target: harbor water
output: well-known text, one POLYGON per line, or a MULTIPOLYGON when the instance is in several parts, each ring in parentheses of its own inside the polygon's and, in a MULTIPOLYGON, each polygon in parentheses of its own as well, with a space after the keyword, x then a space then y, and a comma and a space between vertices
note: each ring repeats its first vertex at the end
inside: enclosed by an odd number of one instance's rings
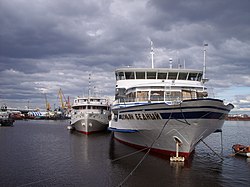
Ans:
POLYGON ((139 186, 149 187, 156 186, 185 186, 189 187, 212 186, 223 186, 227 187, 234 186, 250 186, 250 158, 233 155, 232 149, 232 145, 237 143, 250 145, 250 121, 226 121, 223 128, 223 133, 215 133, 211 135, 202 142, 199 143, 192 157, 183 163, 171 163, 168 157, 149 154, 144 152, 135 153, 137 150, 114 140, 111 132, 105 132, 87 135, 67 130, 67 126, 70 122, 66 120, 59 121, 45 120, 21 120, 15 122, 13 127, 0 127, 0 187, 43 186, 81 186, 92 187, 139 186))

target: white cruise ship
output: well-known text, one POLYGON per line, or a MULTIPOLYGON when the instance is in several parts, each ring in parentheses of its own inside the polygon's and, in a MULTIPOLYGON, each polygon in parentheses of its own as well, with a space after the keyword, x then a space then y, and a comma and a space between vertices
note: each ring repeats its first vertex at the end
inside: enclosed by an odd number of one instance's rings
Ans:
POLYGON ((108 103, 107 99, 103 99, 98 97, 77 97, 74 101, 73 105, 72 106, 72 110, 70 123, 73 128, 74 129, 85 134, 90 134, 95 132, 102 131, 106 130, 108 126, 110 115, 110 107, 108 103))
POLYGON ((152 68, 120 68, 115 71, 116 79, 116 90, 115 101, 112 107, 112 118, 109 124, 109 130, 113 131, 115 139, 126 144, 139 148, 148 148, 152 151, 174 156, 177 152, 181 156, 188 158, 199 142, 214 132, 221 129, 227 115, 234 106, 231 104, 224 104, 222 100, 208 97, 208 92, 205 83, 209 80, 205 78, 205 46, 204 48, 204 61, 203 70, 172 68, 172 63, 170 60, 170 68, 154 68, 153 61, 153 51, 151 47, 152 63, 152 68))

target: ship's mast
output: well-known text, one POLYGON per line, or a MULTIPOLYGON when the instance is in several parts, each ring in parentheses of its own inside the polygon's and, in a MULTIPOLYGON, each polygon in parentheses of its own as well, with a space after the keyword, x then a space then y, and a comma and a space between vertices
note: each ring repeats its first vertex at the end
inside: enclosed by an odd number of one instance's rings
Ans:
POLYGON ((204 50, 204 54, 203 69, 203 73, 202 80, 203 84, 206 82, 210 81, 208 80, 210 79, 206 78, 206 46, 208 46, 207 42, 206 44, 205 42, 204 44, 203 48, 204 46, 203 52, 204 50))
POLYGON ((88 95, 88 101, 90 99, 91 91, 91 74, 89 74, 89 82, 88 95))
POLYGON ((208 46, 208 44, 206 43, 204 43, 204 47, 203 52, 204 50, 204 55, 203 68, 203 78, 205 81, 206 77, 206 46, 208 46))
POLYGON ((150 51, 151 57, 152 69, 154 68, 154 55, 153 42, 151 40, 151 53, 150 51))

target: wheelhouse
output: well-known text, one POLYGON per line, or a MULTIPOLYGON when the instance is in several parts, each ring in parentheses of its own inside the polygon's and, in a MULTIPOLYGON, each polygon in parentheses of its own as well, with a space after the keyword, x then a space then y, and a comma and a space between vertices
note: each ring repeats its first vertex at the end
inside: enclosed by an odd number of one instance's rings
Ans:
POLYGON ((207 90, 204 86, 202 81, 202 71, 197 70, 177 69, 171 69, 163 68, 159 69, 135 68, 123 68, 116 71, 116 95, 115 99, 119 100, 121 102, 164 102, 179 102, 185 100, 193 99, 197 99, 207 97, 207 90))
POLYGON ((191 70, 187 71, 186 69, 160 69, 137 69, 135 68, 127 69, 123 68, 125 69, 120 69, 116 71, 115 76, 116 74, 116 81, 123 80, 139 80, 148 79, 172 80, 182 80, 201 81, 202 79, 202 71, 195 70, 191 70))
POLYGON ((74 102, 72 108, 75 110, 86 110, 84 109, 89 110, 109 110, 109 105, 108 107, 107 101, 106 99, 92 98, 81 98, 77 97, 79 98, 74 99, 74 102))

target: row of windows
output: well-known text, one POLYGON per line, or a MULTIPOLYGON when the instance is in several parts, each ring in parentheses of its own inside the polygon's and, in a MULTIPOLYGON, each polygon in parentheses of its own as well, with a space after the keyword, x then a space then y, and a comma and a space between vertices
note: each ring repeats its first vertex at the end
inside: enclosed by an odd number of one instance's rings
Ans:
POLYGON ((133 92, 127 95, 125 99, 127 102, 140 101, 149 101, 147 100, 154 101, 178 101, 191 99, 202 98, 207 96, 206 93, 197 92, 193 91, 187 91, 183 90, 181 91, 150 91, 152 92, 146 91, 141 91, 133 92))
POLYGON ((116 80, 141 79, 164 79, 183 80, 188 80, 201 81, 202 75, 202 73, 188 72, 116 72, 116 80))
POLYGON ((76 104, 84 104, 88 103, 88 104, 90 103, 95 104, 93 103, 97 104, 100 103, 98 104, 102 104, 108 102, 104 99, 75 99, 74 102, 76 104))
POLYGON ((104 110, 102 109, 106 110, 109 110, 108 107, 104 106, 92 106, 88 105, 86 106, 74 106, 73 109, 95 109, 104 110))

